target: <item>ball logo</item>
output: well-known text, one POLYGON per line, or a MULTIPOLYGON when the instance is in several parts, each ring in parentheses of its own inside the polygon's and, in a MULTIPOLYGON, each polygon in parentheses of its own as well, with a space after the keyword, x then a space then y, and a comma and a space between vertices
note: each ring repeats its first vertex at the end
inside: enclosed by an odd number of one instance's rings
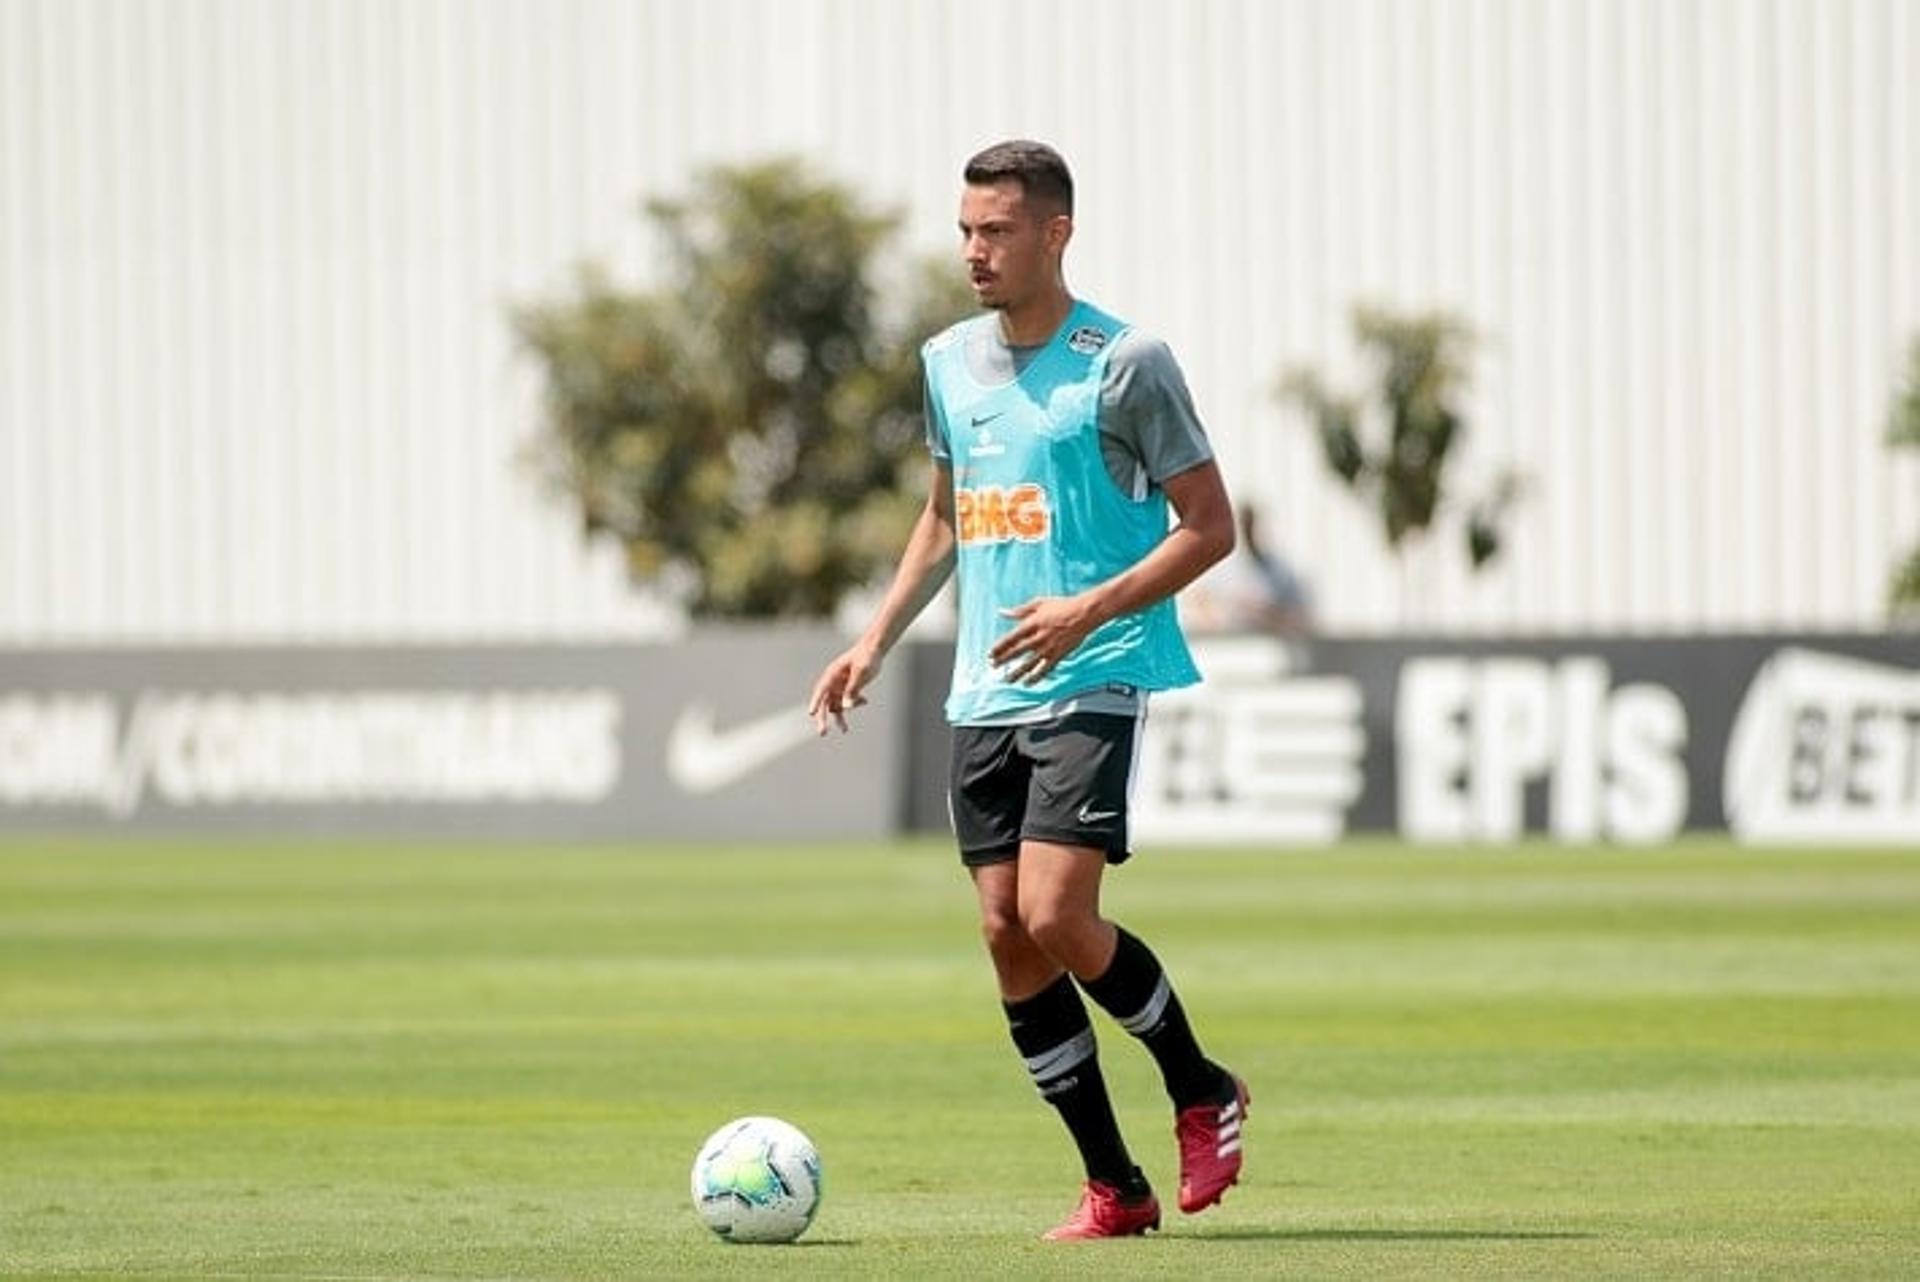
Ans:
POLYGON ((1046 538, 1050 528, 1050 516, 1046 491, 1040 485, 1028 483, 1008 488, 989 486, 955 489, 955 509, 958 537, 962 545, 998 544, 1011 541, 1037 542, 1046 538))

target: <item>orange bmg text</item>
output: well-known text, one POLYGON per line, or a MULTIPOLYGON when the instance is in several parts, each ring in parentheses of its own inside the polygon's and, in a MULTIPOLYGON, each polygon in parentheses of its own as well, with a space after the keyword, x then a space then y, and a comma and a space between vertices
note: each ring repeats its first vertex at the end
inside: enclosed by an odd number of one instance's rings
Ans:
POLYGON ((997 543, 1009 541, 1036 542, 1046 537, 1051 525, 1046 492, 1040 485, 1028 483, 1008 488, 985 486, 973 489, 961 488, 955 490, 955 510, 958 538, 961 544, 997 543))

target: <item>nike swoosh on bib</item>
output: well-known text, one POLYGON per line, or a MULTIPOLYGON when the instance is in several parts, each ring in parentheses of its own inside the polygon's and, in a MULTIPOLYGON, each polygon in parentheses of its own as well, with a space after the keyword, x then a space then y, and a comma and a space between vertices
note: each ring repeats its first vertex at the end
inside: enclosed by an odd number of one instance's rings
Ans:
POLYGON ((805 705, 794 705, 721 730, 716 728, 713 706, 697 701, 682 708, 669 732, 666 748, 666 770, 671 781, 687 793, 704 794, 717 791, 743 779, 813 737, 813 727, 807 719, 805 705))

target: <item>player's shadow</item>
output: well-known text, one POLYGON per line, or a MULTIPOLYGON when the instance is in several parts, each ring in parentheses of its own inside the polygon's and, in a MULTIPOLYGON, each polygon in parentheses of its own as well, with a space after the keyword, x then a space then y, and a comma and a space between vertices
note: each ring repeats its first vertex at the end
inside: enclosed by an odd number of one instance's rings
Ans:
POLYGON ((1210 1231, 1193 1236, 1231 1240, 1265 1240, 1315 1242, 1509 1242, 1591 1240, 1599 1235, 1593 1233, 1558 1231, 1448 1229, 1369 1229, 1361 1228, 1291 1229, 1246 1227, 1210 1231))

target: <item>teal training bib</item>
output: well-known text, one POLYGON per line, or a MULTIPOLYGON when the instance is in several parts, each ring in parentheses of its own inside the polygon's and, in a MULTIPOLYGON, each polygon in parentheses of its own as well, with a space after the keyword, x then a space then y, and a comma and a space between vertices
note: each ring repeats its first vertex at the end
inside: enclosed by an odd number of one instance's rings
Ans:
POLYGON ((1034 686, 1009 684, 987 659, 993 643, 1015 625, 1001 611, 1040 596, 1070 596, 1118 575, 1145 557, 1168 532, 1169 506, 1163 491, 1143 484, 1140 494, 1123 493, 1104 466, 1097 418, 1108 352, 1126 325, 1083 302, 1077 302, 1059 331, 1010 384, 982 387, 966 366, 965 347, 970 326, 999 324, 993 313, 967 320, 927 342, 922 351, 929 396, 952 465, 959 596, 957 645, 946 717, 956 724, 1013 713, 1107 684, 1159 691, 1193 684, 1200 679, 1179 627, 1172 599, 1105 623, 1034 686))

